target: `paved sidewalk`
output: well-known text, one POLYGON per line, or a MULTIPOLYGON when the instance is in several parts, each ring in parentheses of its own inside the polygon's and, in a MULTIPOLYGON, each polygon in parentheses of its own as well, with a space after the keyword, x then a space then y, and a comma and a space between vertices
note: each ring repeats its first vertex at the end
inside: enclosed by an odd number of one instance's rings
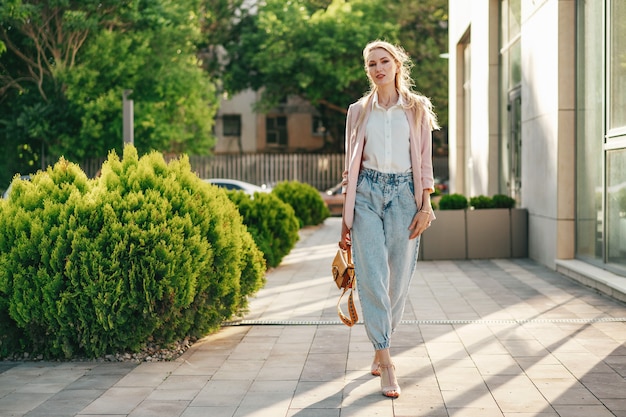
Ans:
POLYGON ((626 305, 597 293, 528 260, 434 261, 420 263, 412 287, 403 323, 394 337, 392 350, 403 392, 398 400, 385 399, 379 392, 379 379, 368 375, 372 352, 362 324, 349 329, 338 322, 335 307, 338 291, 330 279, 329 268, 336 246, 341 220, 332 217, 321 227, 304 230, 301 241, 279 267, 268 273, 266 286, 252 301, 244 322, 224 327, 221 331, 198 342, 176 361, 156 363, 39 362, 25 363, 0 362, 0 416, 217 417, 416 417, 420 416, 501 417, 591 417, 626 416, 626 305))

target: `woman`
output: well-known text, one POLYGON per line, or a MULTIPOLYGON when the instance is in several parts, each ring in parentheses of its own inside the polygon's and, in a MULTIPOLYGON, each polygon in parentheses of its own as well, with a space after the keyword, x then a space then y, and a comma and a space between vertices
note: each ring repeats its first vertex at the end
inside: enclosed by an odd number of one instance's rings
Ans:
POLYGON ((401 320, 411 279, 416 265, 420 236, 435 218, 429 196, 434 190, 432 163, 432 130, 439 128, 430 100, 412 91, 410 73, 410 59, 402 48, 377 39, 363 49, 365 68, 370 84, 370 92, 349 107, 346 124, 346 165, 342 183, 345 196, 340 245, 344 250, 351 244, 357 279, 357 285, 366 332, 376 351, 370 373, 381 377, 382 394, 396 399, 401 393, 389 349, 391 336, 401 320))

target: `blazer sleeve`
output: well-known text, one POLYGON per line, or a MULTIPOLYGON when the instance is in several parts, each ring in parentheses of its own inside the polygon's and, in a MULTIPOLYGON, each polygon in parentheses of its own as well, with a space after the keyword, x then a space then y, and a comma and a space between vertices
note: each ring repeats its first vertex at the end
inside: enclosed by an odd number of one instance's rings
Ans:
POLYGON ((432 155, 432 125, 428 116, 428 112, 424 111, 422 116, 420 136, 421 170, 422 187, 425 189, 429 188, 434 190, 434 179, 432 155))
POLYGON ((358 110, 356 108, 357 103, 353 103, 353 104, 349 106, 346 118, 345 140, 344 169, 342 176, 342 193, 346 193, 346 189, 348 181, 348 172, 350 163, 350 159, 353 151, 354 142, 352 136, 353 131, 355 122, 355 114, 358 114, 358 110))

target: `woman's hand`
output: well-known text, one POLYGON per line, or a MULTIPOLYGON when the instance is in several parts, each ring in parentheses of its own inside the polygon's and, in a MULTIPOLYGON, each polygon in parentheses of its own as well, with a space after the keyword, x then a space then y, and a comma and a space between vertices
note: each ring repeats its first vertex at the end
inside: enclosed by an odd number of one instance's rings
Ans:
POLYGON ((341 238, 339 242, 339 247, 344 250, 347 250, 351 243, 350 231, 344 221, 342 219, 342 225, 341 238))
POLYGON ((409 239, 414 239, 418 237, 431 225, 430 216, 430 212, 420 210, 416 214, 413 219, 409 228, 411 231, 409 239))

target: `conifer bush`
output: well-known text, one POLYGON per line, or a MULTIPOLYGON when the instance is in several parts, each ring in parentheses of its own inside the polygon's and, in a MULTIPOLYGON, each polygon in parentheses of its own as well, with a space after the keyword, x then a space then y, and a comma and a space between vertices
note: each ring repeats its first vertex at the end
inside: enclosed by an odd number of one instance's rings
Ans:
POLYGON ((243 218, 244 223, 253 237, 257 245, 263 253, 268 267, 276 267, 295 245, 299 238, 298 232, 299 228, 299 222, 292 207, 271 193, 255 193, 254 198, 241 191, 228 191, 228 196, 237 206, 243 218))
POLYGON ((235 205, 222 193, 217 192, 193 175, 186 157, 167 164, 157 152, 139 158, 134 147, 126 146, 122 160, 112 153, 103 166, 101 178, 89 180, 78 166, 62 160, 45 172, 35 175, 31 182, 17 182, 9 201, 2 205, 0 213, 0 317, 7 315, 15 322, 14 333, 20 335, 22 347, 49 357, 97 356, 127 350, 136 351, 148 341, 165 344, 187 337, 200 337, 219 327, 222 322, 246 307, 247 297, 263 285, 265 266, 263 256, 243 223, 235 205))
POLYGON ((321 224, 326 218, 330 217, 330 212, 318 190, 308 184, 302 183, 298 181, 284 181, 279 183, 272 189, 272 193, 280 199, 293 207, 295 214, 299 221, 301 227, 321 224))
POLYGON ((475 209, 483 209, 494 208, 495 206, 493 199, 487 196, 483 195, 478 195, 480 196, 475 196, 470 198, 470 203, 469 201, 470 206, 474 208, 475 209))
POLYGON ((468 206, 468 201, 466 197, 457 193, 449 194, 443 195, 439 201, 439 210, 453 210, 466 209, 468 206))
POLYGON ((507 195, 501 194, 497 194, 492 197, 492 198, 494 205, 495 208, 514 208, 516 203, 515 199, 507 195))

